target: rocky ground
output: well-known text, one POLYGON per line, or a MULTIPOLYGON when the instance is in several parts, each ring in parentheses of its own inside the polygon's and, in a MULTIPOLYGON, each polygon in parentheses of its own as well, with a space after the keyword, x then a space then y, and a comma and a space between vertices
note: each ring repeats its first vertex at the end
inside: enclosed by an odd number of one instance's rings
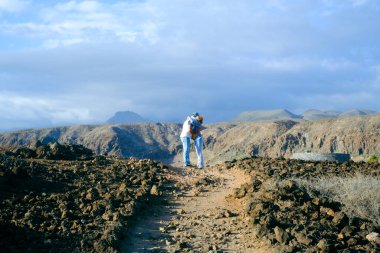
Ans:
POLYGON ((200 170, 195 168, 185 169, 169 168, 170 174, 167 179, 172 182, 172 186, 166 189, 171 193, 161 203, 161 207, 141 216, 139 221, 130 230, 121 252, 258 252, 274 252, 274 248, 254 238, 252 234, 251 228, 247 222, 248 217, 244 214, 245 200, 234 198, 233 194, 236 188, 251 178, 239 169, 223 170, 217 167, 200 170))
POLYGON ((320 177, 347 176, 359 173, 379 178, 380 164, 359 163, 349 162, 342 163, 328 162, 306 162, 293 160, 260 158, 251 158, 224 164, 227 170, 238 168, 243 170, 251 176, 251 180, 237 189, 234 194, 234 198, 244 198, 248 200, 244 214, 251 218, 247 221, 252 228, 253 236, 264 241, 269 245, 274 245, 281 252, 380 252, 379 240, 371 243, 367 238, 368 234, 380 231, 380 227, 375 225, 373 220, 368 220, 362 217, 352 216, 345 212, 344 205, 322 195, 317 192, 309 190, 297 183, 298 179, 312 179, 320 177))
POLYGON ((154 210, 146 216, 142 216, 133 229, 130 230, 130 236, 124 245, 123 252, 380 252, 379 242, 371 242, 365 237, 372 232, 379 232, 380 228, 371 221, 358 217, 350 217, 343 211, 342 204, 325 197, 311 196, 307 190, 296 182, 298 178, 308 178, 353 175, 358 172, 376 177, 380 175, 380 165, 364 163, 306 162, 281 159, 257 158, 249 158, 209 167, 204 170, 168 168, 171 173, 169 179, 173 184, 167 199, 161 203, 162 207, 154 210))
POLYGON ((63 146, 55 143, 45 146, 41 146, 34 150, 24 149, 17 149, 12 152, 4 151, 0 153, 0 246, 1 252, 114 252, 118 251, 125 228, 141 209, 145 207, 149 201, 160 194, 160 187, 164 182, 161 173, 165 169, 163 165, 149 160, 120 159, 90 155, 91 151, 80 146, 63 146), (37 159, 24 157, 48 157, 49 159, 37 159), (79 156, 85 160, 78 160, 79 156))
POLYGON ((380 252, 379 240, 371 242, 365 237, 372 232, 380 232, 380 228, 372 221, 346 214, 343 204, 313 192, 299 184, 298 179, 312 179, 318 177, 353 175, 358 172, 375 177, 380 175, 380 164, 363 163, 306 162, 291 160, 253 157, 224 163, 203 169, 168 167, 150 160, 120 159, 93 155, 81 147, 70 147, 49 143, 35 148, 0 152, 0 248, 8 252, 178 252, 369 252, 380 252), (73 157, 73 153, 82 155, 73 157))

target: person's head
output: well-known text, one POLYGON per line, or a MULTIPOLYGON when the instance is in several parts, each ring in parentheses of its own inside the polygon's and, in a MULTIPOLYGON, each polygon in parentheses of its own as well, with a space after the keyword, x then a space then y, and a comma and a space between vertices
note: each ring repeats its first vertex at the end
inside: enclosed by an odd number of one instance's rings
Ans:
POLYGON ((193 113, 192 114, 193 117, 198 117, 199 115, 199 113, 197 112, 195 112, 193 113))
POLYGON ((203 117, 199 115, 196 117, 196 118, 199 123, 202 124, 203 124, 203 117))

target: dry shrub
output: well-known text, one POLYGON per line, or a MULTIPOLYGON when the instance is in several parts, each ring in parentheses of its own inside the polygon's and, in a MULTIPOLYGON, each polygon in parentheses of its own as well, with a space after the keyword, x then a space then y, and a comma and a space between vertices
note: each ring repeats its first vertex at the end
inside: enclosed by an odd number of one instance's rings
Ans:
POLYGON ((380 225, 380 178, 378 177, 357 174, 349 177, 340 177, 320 178, 312 180, 295 179, 299 184, 305 186, 308 190, 309 194, 313 194, 315 190, 321 194, 317 197, 327 197, 339 202, 344 205, 344 210, 350 218, 355 216, 372 221, 375 225, 380 225))
POLYGON ((370 158, 368 160, 369 163, 378 163, 379 161, 378 157, 375 155, 374 155, 370 156, 370 158))

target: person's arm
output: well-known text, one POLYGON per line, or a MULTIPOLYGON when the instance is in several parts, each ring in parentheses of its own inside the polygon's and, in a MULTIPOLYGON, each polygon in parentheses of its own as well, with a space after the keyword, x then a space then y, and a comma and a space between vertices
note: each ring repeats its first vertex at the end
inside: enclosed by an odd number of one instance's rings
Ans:
POLYGON ((194 130, 193 132, 193 127, 190 123, 188 126, 188 132, 191 134, 193 134, 194 130))

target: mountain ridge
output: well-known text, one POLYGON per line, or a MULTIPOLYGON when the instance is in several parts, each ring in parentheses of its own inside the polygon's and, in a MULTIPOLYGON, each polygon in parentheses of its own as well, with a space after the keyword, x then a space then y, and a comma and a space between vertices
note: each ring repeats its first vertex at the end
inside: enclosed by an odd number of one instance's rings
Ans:
POLYGON ((118 111, 110 118, 106 121, 106 124, 119 124, 138 123, 142 123, 151 122, 140 115, 132 111, 118 111))
MULTIPOLYGON (((229 160, 252 156, 289 157, 295 152, 317 152, 328 153, 332 152, 349 153, 353 156, 365 157, 374 154, 380 155, 380 115, 373 116, 325 119, 314 121, 280 120, 274 121, 234 123, 224 123, 208 124, 207 129, 203 131, 205 149, 204 154, 207 163, 213 164, 229 160)), ((79 126, 18 131, 0 134, 0 146, 32 146, 38 141, 45 143, 56 141, 65 144, 80 144, 92 150, 97 154, 106 154, 129 158, 134 157, 141 159, 148 158, 157 160, 170 164, 180 165, 182 160, 182 144, 179 137, 181 130, 181 124, 173 123, 135 123, 131 124, 105 125, 93 126, 85 125, 79 126)), ((195 160, 195 153, 191 152, 191 160, 195 160)))
POLYGON ((255 121, 270 120, 291 119, 295 119, 302 118, 298 115, 294 114, 289 111, 285 109, 278 109, 274 110, 264 110, 246 111, 239 114, 232 118, 229 122, 250 122, 255 121))
POLYGON ((363 116, 380 114, 379 112, 373 110, 361 109, 354 109, 346 111, 341 112, 337 111, 325 111, 317 109, 310 109, 305 111, 301 114, 295 114, 285 109, 277 109, 273 110, 261 110, 245 111, 238 114, 230 119, 229 122, 233 122, 237 123, 242 122, 251 122, 271 120, 283 120, 287 119, 300 120, 315 120, 333 118, 351 117, 358 116, 363 116))

